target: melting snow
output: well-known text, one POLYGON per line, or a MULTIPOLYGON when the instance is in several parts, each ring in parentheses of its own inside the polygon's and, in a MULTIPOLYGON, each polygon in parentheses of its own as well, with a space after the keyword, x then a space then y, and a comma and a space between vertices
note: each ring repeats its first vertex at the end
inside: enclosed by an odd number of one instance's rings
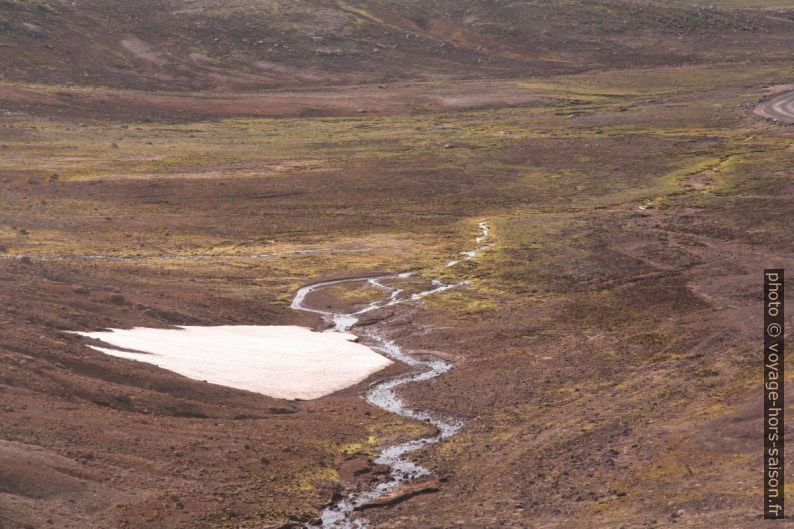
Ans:
POLYGON ((174 329, 136 328, 125 330, 114 329, 110 332, 81 332, 75 333, 105 342, 114 348, 89 346, 96 350, 113 356, 150 363, 190 378, 285 399, 314 399, 353 385, 393 362, 365 346, 354 342, 356 335, 340 332, 314 332, 307 328, 296 326, 187 326, 174 329))

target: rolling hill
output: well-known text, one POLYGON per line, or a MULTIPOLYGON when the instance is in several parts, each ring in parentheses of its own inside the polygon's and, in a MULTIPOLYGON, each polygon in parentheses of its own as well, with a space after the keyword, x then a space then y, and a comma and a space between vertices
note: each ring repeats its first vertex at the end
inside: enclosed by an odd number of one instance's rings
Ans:
POLYGON ((38 83, 68 83, 128 88, 189 89, 195 90, 258 89, 287 86, 389 81, 396 79, 459 78, 550 74, 619 67, 653 66, 752 59, 763 47, 765 60, 783 57, 794 27, 794 21, 770 12, 723 10, 701 6, 670 5, 665 2, 634 2, 626 0, 503 1, 445 0, 424 1, 342 0, 291 1, 287 0, 144 0, 130 3, 121 0, 1 0, 0 7, 0 66, 4 79, 38 83))

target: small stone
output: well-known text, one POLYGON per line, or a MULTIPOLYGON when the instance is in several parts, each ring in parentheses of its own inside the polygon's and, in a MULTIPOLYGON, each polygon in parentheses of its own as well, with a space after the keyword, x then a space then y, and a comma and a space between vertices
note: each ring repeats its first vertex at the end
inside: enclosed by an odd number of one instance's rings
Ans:
POLYGON ((107 299, 109 302, 118 305, 122 305, 126 304, 127 301, 125 297, 120 294, 111 294, 107 299))

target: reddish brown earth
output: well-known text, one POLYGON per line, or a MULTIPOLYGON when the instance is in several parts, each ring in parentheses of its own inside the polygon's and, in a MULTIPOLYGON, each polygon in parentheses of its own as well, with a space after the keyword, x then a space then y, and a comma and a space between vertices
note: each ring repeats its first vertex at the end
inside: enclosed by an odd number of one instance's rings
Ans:
MULTIPOLYGON (((410 288, 421 290, 432 277, 468 282, 467 287, 370 314, 363 322, 419 354, 436 354, 456 364, 447 375, 400 390, 411 405, 466 421, 458 435, 415 456, 434 473, 428 482, 410 484, 360 514, 375 528, 460 528, 767 527, 760 519, 760 291, 763 267, 792 268, 792 130, 751 113, 756 103, 794 76, 790 53, 794 12, 778 4, 737 10, 652 2, 402 2, 152 1, 134 3, 0 0, 0 528, 300 528, 347 489, 365 487, 388 470, 371 463, 376 449, 428 433, 428 427, 370 407, 361 397, 368 385, 406 371, 399 364, 335 395, 308 402, 285 401, 189 380, 151 366, 105 356, 68 331, 115 327, 238 324, 300 324, 323 329, 328 323, 287 307, 297 287, 320 279, 417 270, 410 288), (469 247, 483 218, 492 229, 491 247, 475 259, 448 270, 442 265, 469 247)), ((379 294, 363 286, 318 291, 309 302, 336 310, 362 306, 379 294)))

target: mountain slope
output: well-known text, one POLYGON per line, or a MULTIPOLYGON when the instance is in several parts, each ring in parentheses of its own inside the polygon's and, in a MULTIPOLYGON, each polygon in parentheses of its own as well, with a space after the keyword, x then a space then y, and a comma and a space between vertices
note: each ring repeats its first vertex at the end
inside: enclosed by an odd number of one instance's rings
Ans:
POLYGON ((307 1, 267 0, 144 0, 132 3, 116 0, 0 0, 0 65, 5 79, 51 83, 71 83, 130 88, 208 89, 258 89, 281 86, 435 78, 550 74, 599 68, 675 64, 709 61, 748 60, 770 41, 765 57, 772 59, 784 52, 780 41, 789 39, 793 23, 765 12, 723 11, 700 7, 670 6, 662 3, 619 0, 550 2, 542 0, 512 1, 329 0, 307 1))

